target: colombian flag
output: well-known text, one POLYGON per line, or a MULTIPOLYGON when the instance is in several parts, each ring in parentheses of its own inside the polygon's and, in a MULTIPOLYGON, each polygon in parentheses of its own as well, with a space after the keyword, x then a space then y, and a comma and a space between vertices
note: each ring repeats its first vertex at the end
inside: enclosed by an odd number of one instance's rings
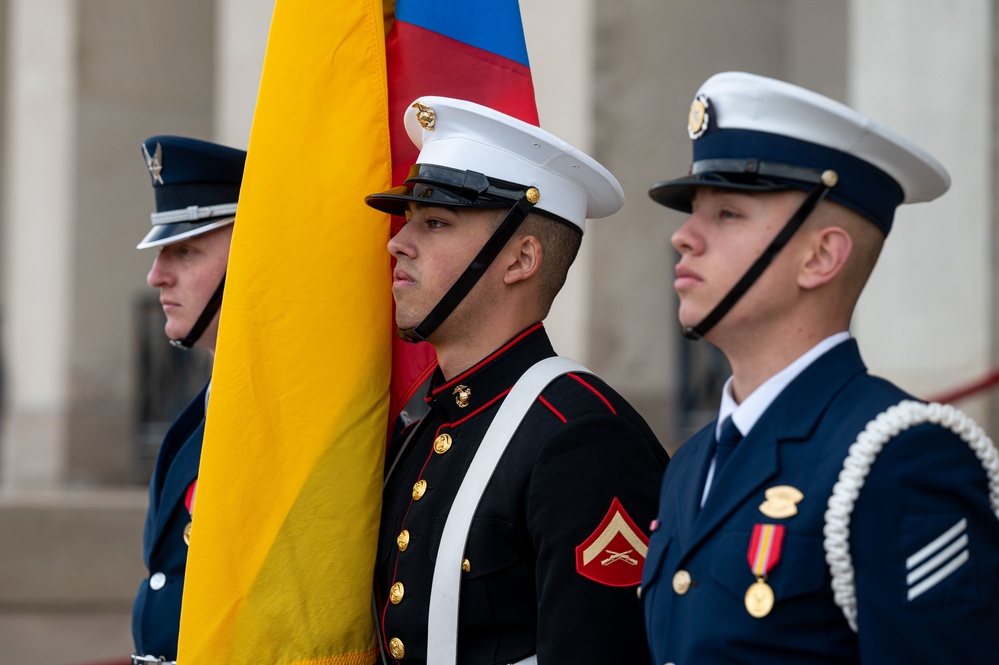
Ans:
POLYGON ((400 182, 417 155, 401 126, 402 111, 417 95, 436 94, 472 99, 534 122, 538 121, 516 0, 413 2, 276 0, 232 244, 193 525, 181 625, 179 656, 180 663, 360 665, 375 662, 377 646, 370 602, 386 430, 416 386, 432 370, 433 354, 429 345, 394 345, 390 259, 385 246, 391 232, 390 218, 365 206, 363 196, 400 182))
MULTIPOLYGON (((517 0, 441 0, 436 2, 400 1, 385 0, 388 31, 386 41, 389 113, 394 185, 402 184, 419 153, 403 127, 402 118, 408 107, 418 96, 436 95, 460 98, 479 103, 536 125, 538 116, 519 7, 517 0)), ((395 337, 394 341, 391 416, 397 415, 419 385, 432 371, 435 361, 432 348, 425 343, 414 346, 395 337)), ((394 232, 402 220, 393 218, 394 232)))

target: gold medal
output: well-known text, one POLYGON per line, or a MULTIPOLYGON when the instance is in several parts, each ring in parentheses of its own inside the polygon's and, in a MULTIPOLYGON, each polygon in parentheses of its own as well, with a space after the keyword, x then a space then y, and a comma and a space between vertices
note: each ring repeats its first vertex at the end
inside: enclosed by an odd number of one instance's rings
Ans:
POLYGON ((775 602, 774 594, 772 588, 765 582, 763 578, 759 578, 756 582, 751 585, 748 589, 745 596, 745 605, 747 610, 750 615, 756 618, 761 618, 767 616, 771 611, 775 602))
POLYGON ((781 525, 767 524, 755 524, 753 531, 747 556, 750 568, 757 581, 750 586, 745 595, 745 606, 749 614, 756 618, 765 617, 771 612, 775 604, 775 595, 772 588, 765 581, 769 572, 778 562, 780 558, 785 527, 781 525))

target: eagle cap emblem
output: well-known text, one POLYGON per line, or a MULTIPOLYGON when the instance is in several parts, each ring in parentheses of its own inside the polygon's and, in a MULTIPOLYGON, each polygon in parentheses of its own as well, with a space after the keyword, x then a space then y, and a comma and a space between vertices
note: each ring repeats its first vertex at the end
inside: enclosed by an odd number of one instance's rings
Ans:
POLYGON ((708 111, 710 107, 710 103, 706 96, 702 95, 698 95, 691 104, 688 116, 688 134, 691 139, 696 139, 703 135, 709 127, 710 115, 708 111))
POLYGON ((410 107, 416 109, 416 117, 421 126, 425 129, 430 131, 434 131, 436 122, 436 114, 433 109, 419 102, 416 102, 410 107))
POLYGON ((163 167, 162 160, 162 148, 159 142, 157 142, 154 151, 153 155, 150 155, 145 143, 142 144, 142 148, 147 167, 155 184, 164 185, 161 173, 163 167))

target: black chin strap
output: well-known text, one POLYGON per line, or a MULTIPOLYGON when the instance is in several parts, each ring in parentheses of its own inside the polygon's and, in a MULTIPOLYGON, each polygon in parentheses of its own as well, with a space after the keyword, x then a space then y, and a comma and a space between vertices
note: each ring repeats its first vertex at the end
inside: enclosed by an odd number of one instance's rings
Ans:
POLYGON ((504 219, 470 264, 424 320, 414 328, 398 329, 399 338, 409 342, 427 341, 429 337, 444 321, 464 298, 484 273, 523 221, 538 199, 537 189, 531 188, 524 194, 510 210, 504 219))
POLYGON ((793 215, 769 245, 742 277, 703 320, 694 327, 684 326, 682 332, 685 337, 694 340, 700 339, 721 320, 750 288, 828 192, 830 188, 836 184, 837 177, 834 171, 825 171, 818 185, 812 189, 793 215))
POLYGON ((169 342, 173 347, 187 350, 193 347, 204 332, 221 306, 225 281, 225 274, 223 274, 221 281, 213 294, 205 306, 198 319, 186 337, 180 340, 171 339, 169 342))

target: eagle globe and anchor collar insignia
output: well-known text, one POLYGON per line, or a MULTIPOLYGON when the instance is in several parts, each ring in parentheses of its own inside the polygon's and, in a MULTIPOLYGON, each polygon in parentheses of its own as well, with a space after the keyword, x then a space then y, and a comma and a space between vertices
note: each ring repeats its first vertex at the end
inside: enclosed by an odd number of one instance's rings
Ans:
POLYGON ((467 385, 457 385, 452 392, 455 397, 455 402, 459 408, 467 408, 469 405, 472 391, 467 385))

